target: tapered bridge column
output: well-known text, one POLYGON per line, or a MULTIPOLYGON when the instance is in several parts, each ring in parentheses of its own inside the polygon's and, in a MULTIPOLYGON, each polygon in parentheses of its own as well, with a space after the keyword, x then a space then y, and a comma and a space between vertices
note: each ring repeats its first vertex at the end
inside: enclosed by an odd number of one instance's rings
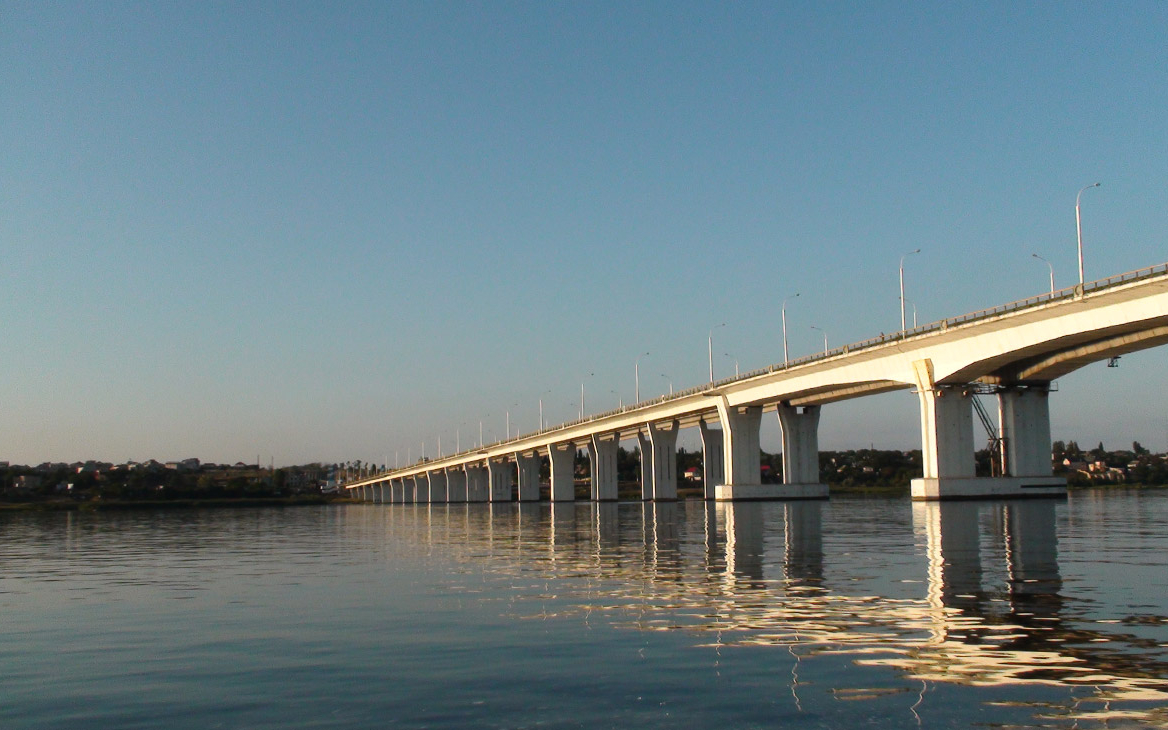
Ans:
POLYGON ((817 431, 820 413, 820 405, 803 406, 801 413, 799 408, 782 402, 776 409, 782 432, 782 454, 783 476, 782 497, 789 499, 820 499, 828 497, 828 486, 820 481, 818 441, 817 431))
POLYGON ((489 475, 489 498, 491 502, 510 502, 513 483, 511 462, 505 458, 496 458, 487 460, 487 464, 489 475))
POLYGON ((520 453, 515 454, 517 466, 518 488, 518 499, 522 502, 534 502, 540 500, 540 475, 541 457, 538 452, 520 453))
POLYGON ((1012 476, 1052 476, 1051 449, 1051 432, 1049 412, 1049 386, 1037 386, 1024 389, 1018 387, 1008 388, 998 393, 1000 426, 1002 431, 1003 459, 1006 473, 1012 476))
POLYGON ((651 467, 651 481, 646 490, 645 499, 658 500, 677 500, 676 460, 676 447, 679 425, 676 420, 665 424, 649 423, 647 427, 652 452, 651 467))
POLYGON ((595 501, 614 501, 618 499, 618 435, 595 434, 591 437, 588 448, 590 462, 590 475, 591 499, 595 501))
POLYGON ((715 487, 715 500, 747 500, 772 499, 777 496, 775 485, 761 485, 761 465, 759 436, 762 410, 761 406, 732 407, 723 400, 719 405, 719 414, 722 424, 724 467, 723 479, 715 487))
POLYGON ((467 479, 465 470, 461 467, 450 467, 446 469, 447 479, 447 498, 449 502, 456 503, 465 503, 467 500, 467 479))
POLYGON ((486 466, 482 464, 466 464, 465 469, 467 488, 467 502, 486 502, 489 498, 489 492, 488 475, 486 466))
POLYGON ((927 359, 913 363, 921 412, 923 477, 912 481, 911 493, 914 500, 936 500, 1002 497, 1057 496, 1065 494, 1066 480, 1049 474, 1049 416, 1046 410, 1048 399, 1037 395, 1018 395, 1003 393, 999 406, 1003 433, 1007 439, 1005 449, 1007 475, 991 477, 975 477, 972 407, 973 394, 969 386, 935 383, 932 361, 927 359), (1044 441, 1047 467, 1043 475, 1036 452, 1038 441, 1044 441), (1015 473, 1019 471, 1038 470, 1035 474, 1015 473))
POLYGON ((703 452, 703 488, 705 500, 714 499, 716 486, 723 481, 724 473, 723 446, 723 435, 721 430, 710 429, 704 418, 699 422, 703 452))
POLYGON ((640 458, 641 490, 643 500, 648 500, 652 499, 653 481, 653 452, 651 440, 648 435, 638 430, 637 436, 640 458))
POLYGON ((575 499, 574 466, 576 448, 573 443, 549 445, 549 456, 551 476, 551 501, 571 501, 575 499))
POLYGON ((447 491, 448 487, 446 474, 445 470, 431 471, 427 474, 428 481, 428 499, 430 503, 445 503, 449 500, 447 491))
POLYGON ((403 480, 399 479, 395 479, 391 481, 391 502, 400 504, 404 502, 404 487, 403 480))

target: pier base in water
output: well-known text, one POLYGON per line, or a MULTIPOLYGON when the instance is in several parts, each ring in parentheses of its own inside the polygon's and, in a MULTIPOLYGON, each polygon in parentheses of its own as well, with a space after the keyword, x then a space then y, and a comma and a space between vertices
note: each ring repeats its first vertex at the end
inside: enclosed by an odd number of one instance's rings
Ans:
POLYGON ((828 486, 824 484, 812 483, 814 484, 752 484, 716 485, 714 492, 714 499, 718 501, 747 501, 827 499, 829 495, 828 486))
POLYGON ((984 499, 1022 497, 1046 497, 1066 495, 1066 478, 1051 476, 1035 476, 1033 477, 950 477, 913 479, 911 483, 911 496, 914 501, 930 501, 960 499, 984 499))

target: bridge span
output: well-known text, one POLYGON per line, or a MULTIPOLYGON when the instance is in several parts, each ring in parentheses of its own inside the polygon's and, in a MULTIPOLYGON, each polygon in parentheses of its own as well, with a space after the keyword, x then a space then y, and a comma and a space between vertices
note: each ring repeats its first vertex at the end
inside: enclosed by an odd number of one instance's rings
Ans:
POLYGON ((553 501, 575 500, 574 460, 578 449, 588 450, 591 500, 617 499, 617 447, 623 439, 637 439, 641 454, 642 498, 669 501, 677 498, 676 441, 681 428, 700 428, 707 500, 824 499, 829 493, 818 472, 818 424, 822 408, 837 401, 908 388, 919 395, 924 475, 911 483, 913 500, 1064 495, 1067 482, 1052 474, 1049 402, 1052 381, 1088 364, 1168 342, 1168 263, 1132 272, 863 341, 475 448, 395 469, 343 485, 352 494, 373 502, 535 501, 540 498, 540 464, 545 455, 550 463, 550 496, 553 501), (995 476, 975 477, 974 400, 977 394, 992 394, 997 400, 1000 451, 995 476), (782 433, 782 484, 761 484, 759 434, 763 413, 776 410, 782 433))

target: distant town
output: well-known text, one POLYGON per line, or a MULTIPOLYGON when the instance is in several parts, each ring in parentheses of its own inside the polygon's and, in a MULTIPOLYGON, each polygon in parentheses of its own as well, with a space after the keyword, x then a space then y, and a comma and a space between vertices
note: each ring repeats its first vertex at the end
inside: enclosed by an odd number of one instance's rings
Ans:
MULTIPOLYGON (((110 503, 148 503, 257 500, 317 502, 343 498, 342 484, 383 471, 385 466, 358 461, 273 468, 254 463, 214 464, 191 458, 178 461, 42 463, 31 467, 0 462, 0 502, 11 505, 110 503)), ((1168 486, 1168 454, 1155 454, 1136 441, 1127 449, 1106 449, 1103 444, 1084 450, 1074 441, 1055 441, 1052 446, 1052 467, 1056 475, 1066 476, 1071 487, 1102 486, 1168 486)), ((907 492, 910 480, 921 473, 921 451, 862 449, 820 452, 820 474, 833 492, 907 492)), ((701 451, 678 450, 679 498, 700 496, 703 477, 701 451)), ((638 498, 639 452, 622 448, 617 456, 621 498, 638 498)), ((760 479, 766 484, 782 480, 781 454, 763 452, 760 479)), ((978 475, 991 475, 996 467, 991 448, 976 453, 978 475)), ((582 496, 587 495, 588 460, 579 454, 576 469, 582 496)))

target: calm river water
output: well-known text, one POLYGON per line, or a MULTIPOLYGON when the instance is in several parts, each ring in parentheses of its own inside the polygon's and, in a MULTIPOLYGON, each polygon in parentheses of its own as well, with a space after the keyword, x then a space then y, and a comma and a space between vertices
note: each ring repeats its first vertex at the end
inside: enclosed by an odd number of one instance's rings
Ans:
POLYGON ((1168 725, 1168 492, 1076 492, 1063 501, 912 504, 905 499, 833 498, 827 503, 495 505, 349 505, 319 508, 0 515, 0 728, 193 728, 734 727, 1140 727, 1168 725))

